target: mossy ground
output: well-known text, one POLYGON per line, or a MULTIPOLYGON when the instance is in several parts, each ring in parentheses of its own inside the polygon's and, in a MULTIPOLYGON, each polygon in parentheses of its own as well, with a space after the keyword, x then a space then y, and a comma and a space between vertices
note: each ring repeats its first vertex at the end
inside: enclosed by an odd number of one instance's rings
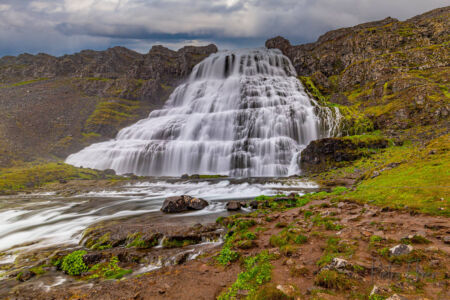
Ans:
POLYGON ((335 198, 339 200, 348 200, 395 208, 413 210, 434 215, 450 216, 450 200, 448 196, 450 192, 448 185, 450 181, 450 150, 449 135, 444 135, 423 145, 408 142, 401 146, 392 146, 385 149, 381 149, 371 156, 362 158, 354 162, 349 166, 333 170, 317 175, 318 180, 324 182, 338 178, 358 175, 358 182, 352 190, 335 198))
MULTIPOLYGON (((101 172, 91 169, 79 168, 66 164, 58 162, 53 162, 49 163, 43 162, 32 162, 34 163, 21 164, 15 167, 0 169, 0 192, 6 193, 39 187, 49 183, 56 182, 60 180, 83 179, 99 179, 104 177, 101 172)), ((110 176, 111 178, 115 178, 117 176, 110 176)))

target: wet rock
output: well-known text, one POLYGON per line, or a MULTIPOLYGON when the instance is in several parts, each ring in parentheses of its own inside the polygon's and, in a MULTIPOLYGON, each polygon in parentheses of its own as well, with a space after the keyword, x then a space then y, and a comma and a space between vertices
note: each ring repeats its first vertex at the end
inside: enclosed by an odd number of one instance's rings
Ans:
POLYGON ((167 213, 177 213, 189 210, 200 210, 204 208, 210 204, 208 202, 200 198, 194 198, 190 196, 186 195, 178 196, 170 197, 166 198, 161 209, 162 212, 167 213))
POLYGON ((178 254, 173 258, 173 262, 175 265, 179 265, 184 263, 188 260, 190 252, 183 252, 178 254))
POLYGON ((249 204, 252 209, 257 209, 258 207, 258 201, 251 201, 249 204))
POLYGON ((115 176, 116 174, 115 170, 111 169, 107 169, 102 172, 107 176, 115 176))
POLYGON ((17 277, 16 277, 18 281, 23 282, 30 280, 30 279, 36 275, 35 273, 30 270, 26 269, 18 273, 17 277))
POLYGON ((103 257, 102 253, 88 253, 83 256, 83 261, 87 266, 99 263, 103 258, 103 257))
POLYGON ((181 179, 189 179, 189 175, 187 174, 183 174, 182 176, 181 174, 181 179))
POLYGON ((190 179, 200 179, 200 175, 198 174, 194 174, 190 176, 190 179))
POLYGON ((302 151, 300 161, 301 169, 310 173, 315 173, 329 169, 337 164, 356 160, 364 155, 364 151, 360 151, 360 149, 375 149, 386 148, 388 144, 387 140, 383 138, 375 139, 368 141, 353 141, 353 140, 345 138, 326 138, 313 141, 302 151))
POLYGON ((226 207, 229 212, 230 211, 236 211, 241 209, 241 203, 237 201, 231 201, 226 204, 226 207))
POLYGON ((389 250, 390 255, 396 256, 408 254, 413 250, 413 247, 411 245, 399 244, 389 249, 389 250))
POLYGON ((447 236, 443 237, 442 241, 447 244, 450 244, 450 236, 447 236))

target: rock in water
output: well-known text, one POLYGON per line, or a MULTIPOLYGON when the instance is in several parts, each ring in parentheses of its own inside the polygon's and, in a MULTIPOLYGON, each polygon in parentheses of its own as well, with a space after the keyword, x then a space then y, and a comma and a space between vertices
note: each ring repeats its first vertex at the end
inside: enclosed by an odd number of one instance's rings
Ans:
POLYGON ((166 198, 161 209, 162 212, 167 213, 177 213, 189 210, 200 210, 204 208, 210 204, 205 200, 200 198, 196 198, 186 195, 176 196, 166 198))
POLYGON ((229 212, 230 211, 236 211, 241 209, 241 203, 237 201, 231 201, 226 204, 226 207, 229 212))

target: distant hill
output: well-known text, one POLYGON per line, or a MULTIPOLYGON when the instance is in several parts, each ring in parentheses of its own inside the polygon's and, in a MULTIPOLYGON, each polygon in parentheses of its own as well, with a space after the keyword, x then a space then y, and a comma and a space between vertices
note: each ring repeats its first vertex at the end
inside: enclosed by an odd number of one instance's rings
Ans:
POLYGON ((185 47, 176 52, 160 46, 155 46, 146 54, 141 54, 122 47, 116 47, 103 51, 86 50, 76 54, 56 57, 45 54, 32 55, 24 54, 14 57, 8 56, 0 59, 0 167, 6 167, 14 161, 28 161, 40 158, 46 159, 63 158, 89 144, 114 137, 118 130, 146 116, 153 109, 160 108, 174 88, 190 73, 193 66, 212 53, 217 51, 215 44, 203 47, 185 47))

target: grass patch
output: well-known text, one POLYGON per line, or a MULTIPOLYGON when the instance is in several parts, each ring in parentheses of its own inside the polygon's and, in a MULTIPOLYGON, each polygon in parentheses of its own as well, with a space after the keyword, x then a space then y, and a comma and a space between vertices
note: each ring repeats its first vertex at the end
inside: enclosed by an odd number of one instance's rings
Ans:
POLYGON ((57 181, 61 179, 69 180, 74 179, 97 179, 102 178, 101 172, 90 169, 79 168, 66 164, 53 162, 55 163, 31 163, 20 166, 10 168, 0 169, 0 191, 19 191, 28 188, 40 187, 45 184, 57 181))
POLYGON ((94 278, 115 279, 119 279, 128 274, 132 273, 132 270, 122 268, 118 265, 119 261, 118 257, 114 256, 109 262, 101 263, 97 264, 93 266, 89 269, 89 273, 92 275, 89 275, 88 279, 94 278))
POLYGON ((323 287, 327 289, 344 290, 350 290, 354 283, 348 278, 348 277, 333 270, 322 270, 316 275, 315 280, 315 284, 319 286, 323 287))
POLYGON ((220 295, 217 299, 220 300, 224 300, 235 299, 238 291, 243 290, 249 292, 249 298, 256 293, 259 287, 265 283, 270 281, 271 277, 272 266, 270 262, 270 256, 267 251, 263 251, 257 255, 246 258, 243 263, 245 270, 239 274, 237 280, 233 284, 228 290, 228 291, 220 295))
POLYGON ((344 242, 339 238, 332 238, 327 238, 327 244, 325 248, 322 256, 316 263, 320 268, 330 263, 334 258, 341 257, 349 257, 354 254, 356 247, 344 242))

